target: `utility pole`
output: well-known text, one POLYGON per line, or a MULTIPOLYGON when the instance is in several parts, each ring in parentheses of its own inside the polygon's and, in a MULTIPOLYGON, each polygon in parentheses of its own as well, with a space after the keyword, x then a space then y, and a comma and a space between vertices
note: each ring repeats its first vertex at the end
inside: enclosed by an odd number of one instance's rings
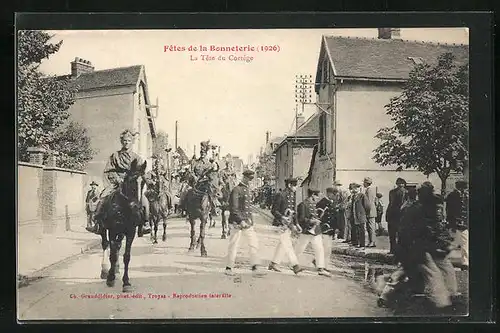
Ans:
POLYGON ((295 115, 296 129, 298 129, 298 120, 297 122, 298 117, 303 115, 304 111, 304 104, 312 104, 312 88, 314 84, 313 80, 312 75, 296 75, 295 86, 295 100, 296 104, 295 111, 295 115), (299 102, 301 105, 301 111, 299 114, 298 107, 299 102))
POLYGON ((174 147, 176 152, 177 151, 178 145, 178 121, 175 121, 175 147, 174 147))

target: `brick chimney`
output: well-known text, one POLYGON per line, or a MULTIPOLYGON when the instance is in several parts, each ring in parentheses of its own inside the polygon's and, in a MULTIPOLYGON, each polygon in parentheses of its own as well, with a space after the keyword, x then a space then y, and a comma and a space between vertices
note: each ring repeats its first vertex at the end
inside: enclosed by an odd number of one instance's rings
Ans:
POLYGON ((266 144, 270 143, 269 142, 270 137, 270 133, 268 130, 266 133, 266 144))
POLYGON ((305 121, 305 117, 302 115, 298 115, 296 118, 296 128, 297 130, 303 125, 305 121))
POLYGON ((381 39, 401 39, 400 30, 400 28, 378 28, 378 38, 381 39))
POLYGON ((71 62, 71 73, 72 77, 78 77, 80 74, 85 73, 93 72, 94 71, 94 67, 93 67, 91 62, 87 60, 82 59, 78 57, 75 57, 75 60, 71 62))

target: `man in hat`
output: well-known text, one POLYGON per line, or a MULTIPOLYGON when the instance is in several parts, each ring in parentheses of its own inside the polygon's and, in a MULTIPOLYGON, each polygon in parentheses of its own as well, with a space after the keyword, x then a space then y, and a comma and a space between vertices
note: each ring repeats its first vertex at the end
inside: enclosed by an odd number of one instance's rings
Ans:
POLYGON ((368 216, 370 209, 370 204, 368 200, 366 195, 361 190, 361 185, 356 183, 352 183, 348 186, 351 193, 349 208, 349 216, 351 223, 352 229, 351 231, 352 235, 353 245, 363 250, 364 250, 366 244, 365 241, 365 227, 368 221, 368 216))
MULTIPOLYGON (((208 141, 204 141, 200 143, 200 157, 192 162, 192 170, 194 175, 193 184, 189 184, 192 186, 197 182, 208 179, 208 172, 215 171, 213 161, 208 160, 207 153, 210 146, 208 141)), ((216 206, 217 200, 215 196, 217 190, 211 187, 208 194, 211 207, 211 213, 213 216, 217 216, 216 206)))
MULTIPOLYGON (((105 188, 101 194, 102 201, 100 200, 96 209, 96 221, 102 222, 104 218, 104 206, 107 206, 108 200, 111 194, 118 190, 123 181, 126 174, 130 171, 133 160, 139 165, 143 163, 142 158, 136 153, 132 151, 132 146, 134 135, 131 130, 125 130, 120 135, 121 149, 110 156, 104 171, 105 179, 111 184, 105 188)), ((144 225, 139 227, 138 233, 140 238, 143 234, 151 232, 151 229, 149 223, 149 202, 144 194, 141 201, 144 211, 144 225)))
POLYGON ((467 182, 463 180, 460 180, 455 183, 455 188, 446 198, 446 213, 447 221, 451 230, 459 235, 461 252, 462 252, 462 263, 465 267, 469 267, 468 252, 468 203, 469 199, 468 186, 467 182))
POLYGON ((396 183, 396 188, 392 189, 389 193, 389 200, 386 211, 386 221, 388 225, 388 229, 390 244, 390 253, 396 253, 398 240, 399 227, 402 216, 402 209, 403 204, 407 199, 406 181, 402 178, 397 178, 396 183))
POLYGON ((376 247, 375 240, 375 233, 376 225, 375 220, 377 215, 376 204, 376 190, 374 186, 372 186, 373 182, 370 177, 365 177, 363 181, 363 185, 365 189, 364 193, 369 204, 369 208, 367 214, 367 224, 366 224, 369 244, 366 246, 371 247, 376 247))
POLYGON ((238 248, 238 244, 242 235, 247 238, 250 249, 250 259, 254 276, 262 276, 266 273, 258 268, 259 264, 258 251, 259 246, 257 236, 253 226, 254 223, 250 207, 251 194, 249 188, 250 181, 254 179, 254 171, 248 170, 243 171, 243 180, 231 191, 229 203, 229 208, 230 214, 228 219, 229 227, 231 228, 228 247, 227 264, 225 274, 231 276, 235 275, 233 270, 238 248))
POLYGON ((297 206, 297 220, 301 228, 301 233, 295 247, 296 256, 299 256, 303 253, 309 243, 311 243, 314 252, 315 264, 318 270, 318 274, 324 276, 331 276, 329 272, 325 269, 325 257, 321 225, 321 220, 320 220, 316 210, 316 205, 318 201, 319 191, 315 189, 308 189, 308 195, 306 199, 297 206))
POLYGON ((273 204, 271 212, 275 218, 274 225, 282 228, 279 243, 276 249, 272 260, 268 268, 270 270, 278 272, 282 272, 278 267, 284 254, 286 254, 292 266, 294 273, 297 274, 303 270, 299 265, 293 248, 291 236, 292 236, 292 232, 296 232, 301 229, 297 225, 295 210, 296 202, 296 192, 298 180, 294 178, 290 178, 284 181, 286 187, 284 191, 278 193, 273 204))
MULTIPOLYGON (((338 220, 339 222, 339 213, 342 202, 341 194, 336 184, 339 182, 335 182, 333 187, 326 188, 326 196, 320 200, 316 205, 319 214, 319 218, 322 222, 321 227, 322 225, 323 244, 325 252, 325 266, 328 266, 331 256, 332 242, 336 237, 339 227, 338 220)), ((312 264, 316 264, 315 259, 312 264)))
POLYGON ((96 232, 96 227, 93 222, 93 216, 95 212, 96 206, 99 199, 99 195, 97 191, 98 184, 94 181, 93 180, 90 184, 91 188, 87 193, 85 201, 85 204, 87 216, 87 225, 86 230, 90 231, 91 232, 96 232))

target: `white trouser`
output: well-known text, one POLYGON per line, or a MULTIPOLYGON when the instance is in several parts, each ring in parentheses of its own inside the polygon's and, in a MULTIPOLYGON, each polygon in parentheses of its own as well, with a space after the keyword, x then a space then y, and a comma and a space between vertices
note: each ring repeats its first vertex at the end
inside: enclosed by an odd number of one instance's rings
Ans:
POLYGON ((298 265, 298 260, 293 248, 291 236, 291 231, 292 230, 288 229, 280 235, 280 240, 275 252, 272 262, 276 264, 280 263, 283 256, 286 253, 290 262, 292 266, 298 265))
POLYGON ((258 264, 258 247, 259 247, 257 235, 253 227, 253 226, 246 229, 240 230, 232 227, 231 232, 229 239, 228 253, 227 260, 227 267, 232 268, 234 265, 237 253, 238 245, 242 234, 247 238, 249 246, 250 253, 250 257, 251 265, 253 266, 258 264))
POLYGON ((332 248, 332 240, 333 242, 332 236, 328 235, 322 235, 322 241, 324 249, 324 253, 325 267, 329 266, 331 256, 332 248))
POLYGON ((468 254, 469 254, 468 230, 463 230, 465 231, 457 231, 459 235, 459 240, 461 248, 462 262, 462 264, 469 266, 469 258, 468 254))
POLYGON ((316 263, 316 268, 325 268, 324 255, 324 251, 322 239, 322 235, 316 235, 300 234, 295 247, 295 252, 297 256, 300 256, 304 251, 309 243, 311 243, 314 251, 316 263))

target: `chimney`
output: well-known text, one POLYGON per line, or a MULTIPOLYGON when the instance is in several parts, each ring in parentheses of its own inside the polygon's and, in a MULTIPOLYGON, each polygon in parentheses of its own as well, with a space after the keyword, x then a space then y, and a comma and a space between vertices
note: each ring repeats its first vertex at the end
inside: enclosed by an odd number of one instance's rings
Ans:
POLYGON ((303 125, 305 121, 305 117, 302 115, 298 115, 296 118, 296 130, 297 130, 303 125))
POLYGON ((270 137, 270 133, 268 130, 266 133, 266 146, 269 142, 270 137))
POLYGON ((78 77, 80 74, 85 73, 93 72, 94 71, 94 67, 93 67, 91 62, 87 60, 82 59, 78 57, 75 57, 75 59, 71 64, 71 73, 72 77, 78 77))
POLYGON ((402 29, 398 28, 378 28, 378 38, 381 39, 401 39, 400 30, 402 29))

